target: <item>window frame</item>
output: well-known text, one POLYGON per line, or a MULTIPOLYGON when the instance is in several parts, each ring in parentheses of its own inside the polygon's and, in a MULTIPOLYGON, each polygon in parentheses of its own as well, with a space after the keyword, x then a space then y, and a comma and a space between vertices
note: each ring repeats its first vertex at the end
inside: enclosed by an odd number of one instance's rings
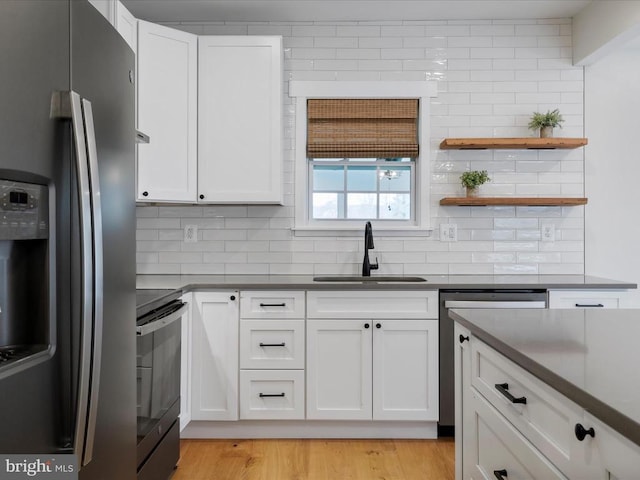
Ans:
POLYGON ((406 221, 372 220, 373 225, 377 232, 388 235, 429 235, 432 229, 430 225, 430 136, 430 99, 436 96, 437 90, 436 83, 431 81, 289 81, 289 96, 295 99, 295 206, 294 231, 296 236, 323 235, 339 236, 361 235, 364 220, 330 220, 324 219, 312 220, 310 213, 310 195, 309 174, 312 162, 308 160, 306 153, 307 125, 307 100, 319 98, 416 98, 419 102, 418 130, 420 149, 419 155, 415 159, 413 185, 415 217, 409 225, 406 221))

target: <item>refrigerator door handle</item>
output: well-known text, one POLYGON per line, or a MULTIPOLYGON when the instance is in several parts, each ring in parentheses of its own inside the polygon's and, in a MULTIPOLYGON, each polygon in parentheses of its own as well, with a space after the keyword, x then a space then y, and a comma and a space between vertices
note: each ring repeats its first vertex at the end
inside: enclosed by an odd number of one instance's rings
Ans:
MULTIPOLYGON (((94 326, 94 314, 97 309, 94 295, 98 282, 102 288, 102 279, 94 281, 94 270, 95 242, 96 235, 92 233, 96 223, 92 207, 93 197, 91 188, 89 155, 92 148, 86 136, 85 113, 83 116, 83 102, 78 93, 71 91, 53 92, 51 104, 51 118, 71 119, 76 160, 78 205, 79 211, 81 264, 81 317, 80 360, 78 378, 76 423, 73 449, 78 456, 80 466, 84 466, 91 461, 92 455, 97 405, 97 392, 99 384, 99 372, 100 358, 94 359, 95 348, 100 352, 101 341, 94 342, 95 335, 94 326), (97 371, 98 377, 92 376, 97 371)), ((102 254, 100 250, 100 268, 102 268, 102 254)), ((95 138, 93 138, 93 149, 95 152, 95 138)), ((91 131, 94 126, 91 120, 91 131)))
POLYGON ((93 336, 92 340, 93 348, 90 377, 91 377, 85 446, 82 462, 84 466, 92 460, 96 425, 102 354, 103 308, 103 247, 102 212, 96 141, 94 123, 91 102, 86 99, 82 99, 82 106, 87 146, 91 202, 93 262, 93 308, 93 336))

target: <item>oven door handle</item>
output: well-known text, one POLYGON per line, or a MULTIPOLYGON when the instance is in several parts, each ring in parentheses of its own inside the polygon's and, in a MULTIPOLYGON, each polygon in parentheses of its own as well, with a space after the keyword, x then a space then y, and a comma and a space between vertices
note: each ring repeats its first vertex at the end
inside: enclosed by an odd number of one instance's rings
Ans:
POLYGON ((136 336, 143 336, 154 332, 180 319, 186 311, 188 307, 188 303, 183 303, 182 306, 170 314, 166 316, 162 317, 157 320, 148 323, 141 326, 136 327, 136 336))
POLYGON ((487 309, 491 308, 496 309, 506 309, 510 308, 527 309, 542 309, 546 308, 546 301, 529 301, 523 300, 525 301, 445 301, 445 308, 466 308, 487 309))

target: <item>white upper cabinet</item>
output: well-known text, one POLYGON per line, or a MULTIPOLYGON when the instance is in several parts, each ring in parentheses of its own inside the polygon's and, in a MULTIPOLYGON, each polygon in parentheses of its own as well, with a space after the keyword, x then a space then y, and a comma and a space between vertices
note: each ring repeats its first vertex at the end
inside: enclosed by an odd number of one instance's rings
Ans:
POLYGON ((145 201, 195 202, 197 191, 197 38, 198 36, 139 20, 138 32, 138 129, 151 137, 149 144, 138 144, 138 200, 145 201))
POLYGON ((118 1, 115 5, 115 27, 116 29, 128 44, 135 54, 137 54, 137 20, 122 3, 118 1))
POLYGON ((275 36, 200 36, 199 40, 198 143, 199 167, 198 178, 198 201, 206 203, 251 203, 282 204, 282 38, 275 36))

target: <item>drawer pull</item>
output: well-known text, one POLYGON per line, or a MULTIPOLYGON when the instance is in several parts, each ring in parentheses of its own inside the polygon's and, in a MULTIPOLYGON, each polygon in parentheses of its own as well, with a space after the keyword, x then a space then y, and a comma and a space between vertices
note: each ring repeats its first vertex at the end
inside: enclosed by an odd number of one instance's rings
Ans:
POLYGON ((259 306, 262 307, 286 307, 286 303, 260 303, 259 306))
POLYGON ((575 427, 575 433, 576 437, 579 441, 583 441, 587 435, 591 436, 593 439, 595 436, 595 432, 593 427, 589 428, 588 430, 583 427, 579 422, 575 427))
POLYGON ((526 397, 521 397, 515 398, 508 390, 508 383, 504 383, 500 384, 495 384, 495 388, 512 403, 517 404, 526 404, 527 402, 526 397))
POLYGON ((494 470, 493 472, 496 479, 500 480, 504 480, 508 478, 508 474, 506 469, 502 469, 500 470, 494 470))
POLYGON ((581 304, 577 303, 576 302, 575 307, 580 308, 603 308, 604 306, 604 305, 600 303, 596 304, 581 304))
POLYGON ((465 342, 463 341, 469 341, 469 336, 463 336, 461 333, 459 336, 459 341, 461 344, 465 342))
POLYGON ((271 343, 264 343, 260 342, 259 345, 261 347, 285 347, 285 342, 279 343, 269 344, 271 343))
POLYGON ((258 393, 260 398, 279 397, 285 397, 285 393, 273 394, 258 393))

